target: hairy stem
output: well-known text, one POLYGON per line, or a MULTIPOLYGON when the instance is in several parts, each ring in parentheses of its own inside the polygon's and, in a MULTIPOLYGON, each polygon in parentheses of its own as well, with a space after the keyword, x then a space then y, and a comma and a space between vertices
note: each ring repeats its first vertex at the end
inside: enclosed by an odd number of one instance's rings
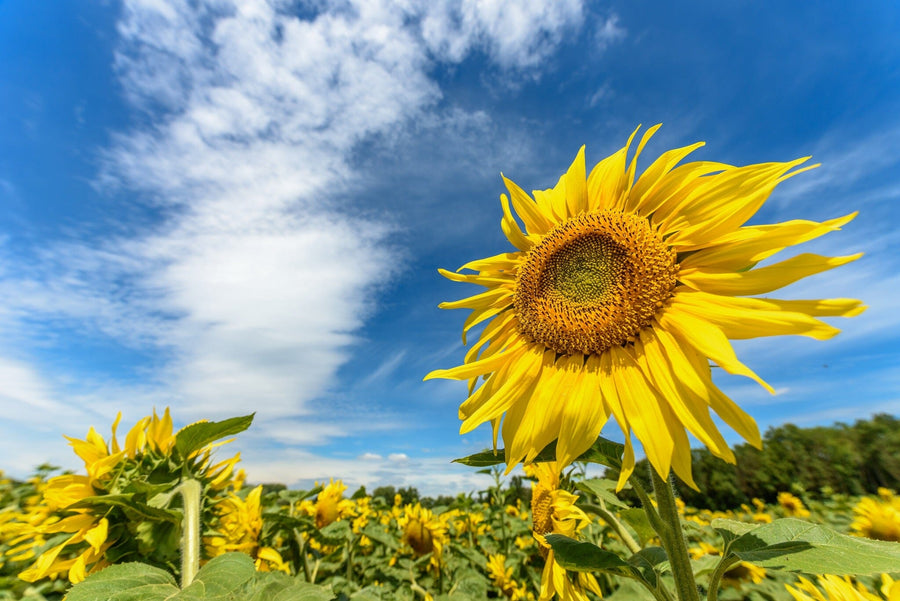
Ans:
POLYGON ((670 481, 659 476, 651 465, 650 470, 658 507, 658 513, 662 523, 662 531, 658 531, 668 556, 676 586, 676 590, 679 601, 701 601, 694 578, 691 564, 674 495, 673 487, 670 481))
POLYGON ((199 569, 200 553, 200 529, 201 495, 202 489, 200 483, 193 479, 187 479, 179 485, 178 490, 182 496, 184 517, 182 527, 182 538, 181 542, 182 560, 181 588, 186 588, 194 579, 199 569))
POLYGON ((637 543, 621 522, 615 516, 612 512, 608 510, 605 506, 592 504, 585 504, 584 509, 594 512, 609 525, 629 549, 632 554, 637 553, 641 550, 641 546, 637 543))

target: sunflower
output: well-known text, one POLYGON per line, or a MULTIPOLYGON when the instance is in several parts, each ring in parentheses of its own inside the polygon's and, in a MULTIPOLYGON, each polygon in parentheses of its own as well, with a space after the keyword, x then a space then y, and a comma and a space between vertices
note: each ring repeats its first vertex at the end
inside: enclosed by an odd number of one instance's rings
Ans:
POLYGON ((851 527, 855 534, 872 539, 900 542, 900 498, 892 498, 888 501, 880 501, 871 497, 864 497, 853 509, 855 517, 851 527))
POLYGON ((487 571, 494 585, 502 592, 503 596, 511 601, 533 601, 534 597, 532 593, 529 592, 513 578, 513 567, 506 568, 506 556, 502 554, 490 554, 486 565, 487 571))
POLYGON ((449 542, 447 523, 439 516, 435 516, 432 511, 418 504, 412 505, 406 505, 402 515, 397 521, 398 526, 403 530, 401 540, 412 549, 416 557, 421 557, 427 554, 431 553, 430 563, 436 572, 440 567, 443 549, 449 542))
POLYGON ((263 528, 261 497, 262 493, 261 484, 248 493, 245 499, 233 493, 218 503, 215 510, 216 517, 212 527, 216 534, 204 537, 204 545, 207 556, 211 558, 230 552, 243 552, 254 558, 257 571, 280 571, 290 574, 290 569, 275 548, 260 546, 260 538, 263 528))
POLYGON ((900 583, 896 583, 885 573, 882 578, 881 596, 868 590, 863 584, 859 583, 854 584, 849 577, 842 577, 831 575, 822 575, 817 578, 818 588, 810 581, 802 577, 799 578, 800 582, 795 587, 784 585, 795 601, 900 601, 900 583))
MULTIPOLYGON (((134 496, 135 487, 145 487, 148 476, 152 474, 156 486, 168 482, 173 490, 182 476, 182 466, 171 461, 176 439, 168 407, 161 418, 156 412, 139 420, 129 431, 122 447, 117 438, 117 429, 122 417, 120 412, 112 425, 109 443, 92 426, 84 440, 67 437, 74 451, 84 462, 87 475, 65 474, 51 478, 39 489, 40 499, 16 525, 17 541, 24 554, 51 539, 55 545, 40 554, 28 568, 19 573, 19 579, 31 582, 66 574, 71 583, 79 583, 89 574, 108 565, 107 553, 120 557, 152 549, 159 553, 152 558, 168 563, 169 546, 160 542, 169 539, 172 531, 166 522, 147 520, 125 508, 102 502, 107 495, 134 496)), ((239 455, 211 466, 213 442, 188 458, 186 465, 213 494, 227 487, 239 455)), ((158 492, 154 502, 168 502, 172 491, 158 492)), ((177 548, 171 554, 177 556, 177 548)))
POLYGON ((461 434, 487 421, 492 423, 495 442, 502 429, 508 471, 521 460, 528 464, 551 442, 557 439, 556 460, 566 465, 591 446, 611 415, 625 434, 626 448, 620 488, 634 468, 633 434, 642 444, 650 462, 662 477, 673 471, 691 485, 689 431, 716 455, 733 463, 735 458, 710 416, 710 409, 754 446, 762 446, 756 422, 713 384, 709 360, 730 373, 751 377, 771 392, 775 391, 736 357, 729 340, 789 334, 828 339, 839 331, 815 317, 857 315, 865 309, 857 299, 785 300, 758 297, 803 278, 855 260, 861 255, 837 257, 804 254, 763 267, 753 267, 783 249, 834 231, 854 218, 856 213, 821 223, 799 220, 776 224, 744 226, 779 182, 815 166, 797 168, 808 159, 738 167, 716 162, 678 163, 703 143, 666 151, 635 180, 637 156, 659 125, 645 133, 630 164, 625 160, 634 132, 625 147, 597 164, 586 178, 584 146, 554 188, 528 194, 504 176, 510 196, 502 195, 502 230, 516 250, 467 263, 457 273, 439 270, 448 279, 485 286, 485 292, 440 307, 472 309, 463 327, 463 343, 470 328, 487 323, 461 366, 430 372, 428 378, 469 380, 469 398, 460 406, 461 434))
POLYGON ((533 473, 537 479, 532 488, 531 504, 533 525, 532 529, 534 538, 539 543, 539 551, 546 561, 542 574, 539 601, 549 601, 556 593, 562 601, 588 601, 586 591, 591 591, 602 598, 602 594, 594 575, 580 571, 571 579, 566 575, 566 570, 555 561, 554 552, 545 538, 547 534, 561 534, 570 538, 577 538, 578 532, 590 524, 590 518, 575 504, 577 497, 567 491, 560 489, 559 466, 557 462, 547 462, 533 465, 533 473))
POLYGON ((810 513, 803 503, 801 499, 788 492, 780 492, 777 497, 777 501, 784 511, 787 516, 806 518, 810 516, 810 513))
MULTIPOLYGON (((722 576, 722 586, 740 589, 743 583, 750 582, 757 584, 761 583, 766 577, 766 571, 763 567, 756 566, 750 563, 741 561, 736 564, 724 572, 722 576)), ((696 560, 707 555, 716 556, 721 556, 721 551, 712 545, 700 540, 698 547, 689 548, 689 553, 692 559, 696 560)))

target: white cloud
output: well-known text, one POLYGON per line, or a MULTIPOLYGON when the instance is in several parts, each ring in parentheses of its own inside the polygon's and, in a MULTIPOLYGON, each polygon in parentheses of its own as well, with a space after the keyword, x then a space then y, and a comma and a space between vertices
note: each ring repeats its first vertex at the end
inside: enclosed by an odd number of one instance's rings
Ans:
POLYGON ((410 486, 415 487, 421 495, 433 496, 442 495, 454 495, 460 492, 483 490, 492 485, 491 476, 476 473, 469 467, 451 463, 450 457, 435 457, 411 459, 400 462, 392 458, 368 457, 362 462, 360 458, 344 459, 317 455, 298 449, 279 450, 275 459, 251 452, 242 454, 243 458, 241 465, 246 471, 251 482, 280 482, 292 487, 310 489, 315 482, 328 482, 331 478, 343 480, 350 492, 363 485, 370 492, 378 486, 389 485, 399 488, 410 486))
POLYGON ((613 14, 598 25, 594 33, 594 42, 597 49, 601 52, 605 51, 610 45, 618 42, 626 37, 627 32, 619 23, 619 19, 617 15, 613 14))
POLYGON ((459 62, 473 49, 483 50, 501 67, 522 69, 536 66, 554 51, 559 43, 577 30, 583 15, 583 7, 580 0, 562 0, 555 2, 511 2, 499 0, 464 0, 460 1, 442 0, 425 0, 422 22, 422 34, 429 49, 444 61, 459 62))
MULTIPOLYGON (((55 244, 3 276, 0 293, 4 305, 0 328, 22 341, 33 340, 35 322, 48 334, 58 322, 81 335, 100 336, 154 352, 159 359, 146 386, 135 388, 133 399, 174 405, 178 419, 218 418, 256 410, 259 433, 289 444, 318 444, 354 429, 336 422, 298 430, 278 421, 285 417, 320 413, 310 402, 327 390, 357 339, 355 334, 377 305, 378 293, 402 269, 400 252, 390 244, 392 226, 352 200, 362 185, 348 162, 357 145, 375 135, 388 138, 419 120, 485 126, 485 114, 462 115, 453 107, 436 108, 442 92, 431 75, 435 61, 459 62, 474 50, 482 50, 502 69, 536 69, 579 25, 582 9, 579 1, 513 3, 467 1, 460 5, 410 0, 354 1, 316 4, 318 14, 304 19, 288 13, 285 3, 274 0, 124 0, 114 64, 125 94, 142 114, 135 128, 115 134, 96 187, 138 191, 160 214, 154 225, 123 223, 99 242, 55 244)), ((58 373, 41 373, 23 363, 0 364, 15 384, 5 393, 30 406, 47 408, 61 398, 79 402, 69 428, 103 414, 129 393, 128 386, 102 385, 90 395, 58 373)), ((389 360, 372 377, 384 376, 395 367, 389 360)), ((372 428, 386 427, 387 419, 374 419, 372 428)), ((389 461, 407 461, 397 453, 389 461)))

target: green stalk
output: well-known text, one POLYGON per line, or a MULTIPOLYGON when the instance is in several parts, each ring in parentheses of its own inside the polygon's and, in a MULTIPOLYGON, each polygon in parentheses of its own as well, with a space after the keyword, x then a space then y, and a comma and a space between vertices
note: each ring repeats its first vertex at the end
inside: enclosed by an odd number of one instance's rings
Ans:
POLYGON ((707 596, 707 601, 717 601, 718 597, 718 591, 720 586, 720 582, 725 573, 736 564, 740 563, 740 559, 736 556, 732 555, 727 558, 723 557, 718 564, 710 579, 709 588, 707 596))
POLYGON ((693 572, 675 500, 672 483, 660 477, 654 468, 650 466, 651 474, 658 507, 658 513, 662 523, 662 531, 658 532, 668 556, 676 586, 676 590, 679 601, 700 601, 699 593, 694 579, 693 572))
POLYGON ((181 588, 183 589, 190 585, 199 570, 200 552, 200 539, 201 485, 197 480, 187 479, 181 483, 177 489, 182 496, 183 504, 183 521, 181 547, 182 553, 182 563, 181 588))
POLYGON ((584 509, 594 512, 609 525, 629 549, 632 554, 637 553, 641 550, 640 546, 617 518, 603 505, 601 500, 601 505, 589 504, 583 505, 584 509))

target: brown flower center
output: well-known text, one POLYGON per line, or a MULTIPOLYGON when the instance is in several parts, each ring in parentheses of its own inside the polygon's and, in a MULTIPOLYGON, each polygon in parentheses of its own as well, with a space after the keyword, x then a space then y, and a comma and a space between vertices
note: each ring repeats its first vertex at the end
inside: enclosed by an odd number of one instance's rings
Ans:
POLYGON ((523 334, 562 354, 597 353, 632 340, 671 296, 676 283, 676 254, 651 227, 646 219, 633 214, 604 210, 580 215, 561 223, 547 234, 541 242, 530 250, 518 273, 514 298, 514 307, 523 334))
POLYGON ((431 532, 424 523, 416 519, 411 519, 406 526, 404 532, 404 538, 418 556, 423 555, 433 550, 433 537, 431 532))

